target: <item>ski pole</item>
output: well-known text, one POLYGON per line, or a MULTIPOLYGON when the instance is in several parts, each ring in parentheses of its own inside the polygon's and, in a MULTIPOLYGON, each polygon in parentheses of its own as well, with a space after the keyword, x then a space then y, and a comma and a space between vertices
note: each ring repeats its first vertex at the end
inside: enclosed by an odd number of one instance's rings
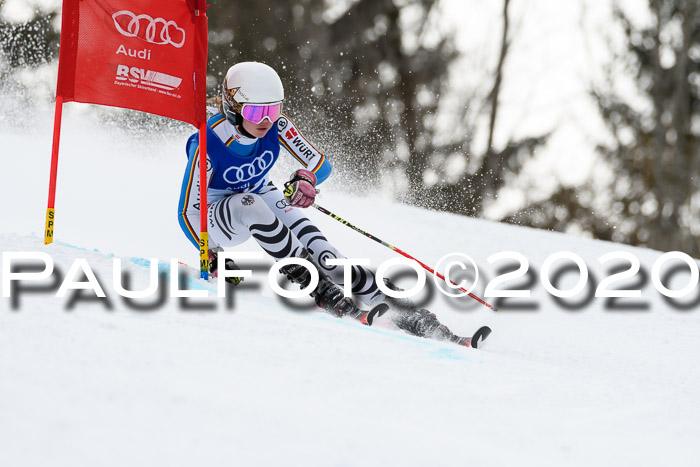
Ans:
MULTIPOLYGON (((396 247, 366 232, 317 204, 315 203, 311 206, 368 238, 373 240, 390 249, 407 258, 415 261, 428 271, 448 283, 448 280, 444 276, 427 265, 396 247)), ((460 290, 483 305, 494 311, 498 311, 497 309, 477 296, 450 280, 449 282, 453 284, 460 290)))

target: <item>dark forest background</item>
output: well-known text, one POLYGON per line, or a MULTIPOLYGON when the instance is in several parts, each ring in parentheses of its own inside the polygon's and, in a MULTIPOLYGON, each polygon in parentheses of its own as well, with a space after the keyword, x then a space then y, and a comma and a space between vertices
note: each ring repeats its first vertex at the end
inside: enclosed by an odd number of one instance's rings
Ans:
MULTIPOLYGON (((548 139, 549 134, 532 134, 495 145, 494 136, 499 121, 500 93, 504 83, 518 78, 504 73, 513 41, 518 41, 510 0, 501 0, 500 39, 482 92, 455 81, 450 72, 461 57, 452 31, 442 30, 435 24, 439 0, 361 0, 333 2, 318 0, 240 2, 217 0, 208 9, 210 33, 208 93, 214 96, 228 67, 238 61, 264 61, 278 70, 285 84, 288 111, 333 160, 351 191, 388 183, 399 202, 483 218, 487 206, 498 198, 499 191, 518 178, 524 165, 548 139), (437 123, 443 99, 450 99, 454 130, 446 138, 437 123), (485 131, 486 149, 481 151, 474 143, 476 131, 485 131), (478 130, 474 115, 488 123, 478 130)), ((522 208, 496 220, 558 231, 579 231, 597 238, 668 251, 679 250, 700 258, 700 25, 700 0, 639 0, 638 7, 648 9, 653 21, 644 27, 637 26, 621 8, 614 7, 615 23, 623 32, 625 48, 612 51, 614 57, 605 69, 606 81, 590 85, 590 95, 611 135, 598 145, 597 158, 616 175, 603 190, 592 179, 577 187, 561 186, 544 198, 533 201, 525 196, 522 208), (623 72, 633 83, 639 98, 633 102, 618 92, 615 84, 623 72)), ((0 22, 0 83, 13 79, 18 72, 58 60, 58 10, 36 10, 34 18, 24 23, 0 22)))

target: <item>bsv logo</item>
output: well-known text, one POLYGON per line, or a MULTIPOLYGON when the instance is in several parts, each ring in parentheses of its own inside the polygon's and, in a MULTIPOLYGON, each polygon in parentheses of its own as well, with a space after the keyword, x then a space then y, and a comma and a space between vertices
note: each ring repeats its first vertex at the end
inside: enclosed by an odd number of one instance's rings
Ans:
POLYGON ((170 91, 178 88, 183 79, 173 76, 167 74, 135 67, 129 67, 125 65, 118 65, 116 79, 118 81, 129 82, 158 88, 170 91))
POLYGON ((157 45, 165 45, 169 44, 177 48, 183 47, 186 37, 185 30, 181 28, 173 21, 167 21, 162 18, 152 18, 151 16, 143 14, 137 15, 130 11, 126 10, 122 10, 113 14, 112 17, 116 28, 119 33, 127 37, 135 37, 157 45))

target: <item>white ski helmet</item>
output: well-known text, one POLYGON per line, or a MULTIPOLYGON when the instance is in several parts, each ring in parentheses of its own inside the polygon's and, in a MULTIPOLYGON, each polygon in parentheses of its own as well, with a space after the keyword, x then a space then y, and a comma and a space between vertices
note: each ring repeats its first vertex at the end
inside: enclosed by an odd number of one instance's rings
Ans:
POLYGON ((239 114, 244 104, 271 104, 284 102, 284 91, 281 79, 273 68, 260 62, 239 62, 228 69, 223 85, 223 105, 228 117, 229 111, 239 114))

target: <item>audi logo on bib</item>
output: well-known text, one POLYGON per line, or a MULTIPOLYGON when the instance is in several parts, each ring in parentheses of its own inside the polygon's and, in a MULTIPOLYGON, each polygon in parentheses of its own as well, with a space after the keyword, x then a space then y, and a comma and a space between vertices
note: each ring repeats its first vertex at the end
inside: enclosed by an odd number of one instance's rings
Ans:
POLYGON ((167 21, 162 18, 154 18, 146 14, 136 14, 127 10, 122 10, 113 14, 112 18, 118 32, 127 37, 137 37, 155 45, 171 45, 177 48, 183 47, 186 39, 186 33, 184 29, 179 27, 175 21, 167 21))
POLYGON ((264 152, 250 163, 243 164, 239 166, 233 166, 228 168, 223 174, 223 179, 228 183, 234 185, 249 181, 266 173, 266 172, 272 165, 275 159, 273 153, 269 150, 264 152))

